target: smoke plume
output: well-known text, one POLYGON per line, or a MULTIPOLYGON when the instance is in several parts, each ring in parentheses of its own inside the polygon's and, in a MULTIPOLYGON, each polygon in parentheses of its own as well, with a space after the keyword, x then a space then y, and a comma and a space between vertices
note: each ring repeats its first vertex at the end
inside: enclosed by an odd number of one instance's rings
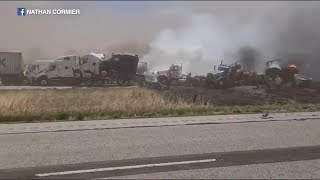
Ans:
POLYGON ((256 64, 259 58, 259 54, 258 54, 257 50, 251 47, 241 47, 239 50, 239 60, 243 71, 255 71, 256 69, 256 64))
MULTIPOLYGON (((290 54, 297 54, 302 62, 297 63, 302 72, 307 72, 316 79, 319 74, 317 70, 320 66, 318 48, 320 44, 320 38, 317 34, 320 29, 320 7, 318 2, 228 2, 224 3, 220 2, 205 2, 203 6, 199 3, 198 6, 183 9, 188 12, 188 22, 181 27, 164 29, 150 44, 151 48, 150 53, 146 55, 143 59, 149 62, 157 68, 168 66, 172 63, 179 63, 183 62, 185 71, 200 74, 212 70, 213 65, 219 63, 222 58, 227 63, 232 63, 239 60, 243 63, 245 70, 263 72, 266 61, 278 58, 286 58, 290 54), (211 6, 216 3, 220 5, 217 6, 211 6)), ((193 6, 197 2, 192 2, 193 6)))

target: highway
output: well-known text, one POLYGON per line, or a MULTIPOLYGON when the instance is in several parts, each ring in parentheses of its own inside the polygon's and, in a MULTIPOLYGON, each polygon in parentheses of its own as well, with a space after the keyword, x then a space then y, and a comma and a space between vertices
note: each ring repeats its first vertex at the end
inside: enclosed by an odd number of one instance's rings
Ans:
POLYGON ((0 124, 0 178, 16 178, 63 179, 67 178, 120 179, 148 179, 173 178, 177 179, 204 178, 229 178, 258 179, 281 178, 320 179, 320 112, 309 112, 307 113, 296 113, 270 114, 266 117, 259 114, 248 115, 204 116, 164 118, 86 121, 16 124, 0 124))

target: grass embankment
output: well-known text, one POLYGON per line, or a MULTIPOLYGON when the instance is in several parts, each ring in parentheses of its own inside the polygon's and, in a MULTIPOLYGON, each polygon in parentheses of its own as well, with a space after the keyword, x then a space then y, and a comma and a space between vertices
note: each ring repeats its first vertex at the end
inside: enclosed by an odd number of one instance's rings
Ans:
POLYGON ((26 122, 64 120, 77 120, 100 119, 129 118, 148 117, 179 116, 202 115, 228 114, 243 113, 285 112, 302 111, 315 111, 320 109, 320 105, 291 103, 284 105, 277 104, 267 105, 233 106, 222 106, 206 105, 200 98, 194 103, 188 103, 181 98, 172 99, 161 92, 144 89, 109 89, 79 89, 57 90, 2 90, 0 94, 0 122, 17 122, 21 121, 26 122))

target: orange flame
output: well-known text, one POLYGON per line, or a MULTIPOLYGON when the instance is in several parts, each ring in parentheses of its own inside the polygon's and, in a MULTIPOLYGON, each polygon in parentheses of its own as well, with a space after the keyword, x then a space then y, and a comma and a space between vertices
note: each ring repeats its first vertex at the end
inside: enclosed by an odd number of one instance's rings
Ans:
POLYGON ((291 64, 287 66, 289 67, 287 68, 297 68, 297 66, 293 64, 291 64))

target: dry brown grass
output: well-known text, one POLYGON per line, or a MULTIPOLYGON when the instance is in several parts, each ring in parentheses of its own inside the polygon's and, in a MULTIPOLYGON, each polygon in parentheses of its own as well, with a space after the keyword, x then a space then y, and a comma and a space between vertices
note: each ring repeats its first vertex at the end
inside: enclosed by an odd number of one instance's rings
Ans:
POLYGON ((152 90, 140 89, 98 89, 94 90, 90 89, 76 89, 74 90, 18 90, 2 91, 0 95, 0 115, 6 117, 13 117, 17 116, 22 117, 27 117, 31 116, 36 119, 42 118, 53 119, 63 119, 75 117, 77 119, 82 119, 86 116, 106 116, 107 119, 108 116, 115 117, 124 115, 128 117, 147 112, 152 112, 165 109, 190 108, 192 105, 186 103, 181 100, 174 103, 157 92, 152 90), (78 117, 79 115, 84 117, 78 117))
POLYGON ((0 122, 25 121, 50 120, 73 120, 96 119, 123 118, 146 117, 171 116, 188 115, 203 115, 214 114, 237 113, 246 113, 270 111, 285 111, 308 110, 311 108, 318 111, 319 105, 302 105, 294 104, 283 106, 276 105, 272 106, 233 106, 235 107, 221 106, 217 107, 204 105, 201 100, 194 104, 188 103, 182 99, 177 99, 173 100, 158 91, 143 89, 130 89, 110 88, 108 89, 85 89, 51 90, 2 90, 0 94, 0 122))

